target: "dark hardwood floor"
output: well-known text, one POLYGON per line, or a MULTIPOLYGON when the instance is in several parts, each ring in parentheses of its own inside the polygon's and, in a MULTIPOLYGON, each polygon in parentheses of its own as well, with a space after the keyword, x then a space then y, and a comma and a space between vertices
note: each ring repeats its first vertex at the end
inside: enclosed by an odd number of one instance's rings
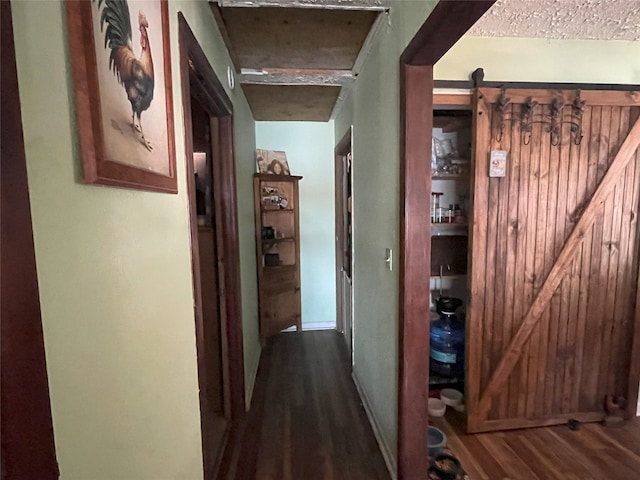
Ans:
POLYGON ((360 480, 390 479, 389 474, 351 377, 351 368, 344 339, 335 330, 306 332, 282 333, 271 338, 262 353, 253 399, 239 453, 235 476, 236 480, 266 479, 299 480, 331 479, 360 480))

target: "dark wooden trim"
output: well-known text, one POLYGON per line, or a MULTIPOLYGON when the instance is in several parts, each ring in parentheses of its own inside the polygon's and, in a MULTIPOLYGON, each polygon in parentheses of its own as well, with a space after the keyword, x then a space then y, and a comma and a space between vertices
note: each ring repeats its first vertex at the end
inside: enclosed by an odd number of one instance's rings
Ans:
POLYGON ((228 351, 231 418, 235 419, 243 417, 246 411, 245 402, 244 365, 242 322, 241 289, 239 243, 235 165, 233 147, 233 120, 231 116, 219 118, 220 134, 220 148, 219 152, 220 168, 219 172, 221 200, 223 208, 222 213, 224 260, 224 276, 225 286, 224 295, 227 317, 226 330, 228 351))
POLYGON ((59 475, 55 449, 37 276, 21 115, 10 2, 0 2, 1 32, 1 125, 0 186, 2 208, 0 221, 1 241, 1 276, 0 328, 2 332, 0 349, 1 377, 1 479, 26 479, 55 480, 59 475))
MULTIPOLYGON (((214 154, 214 191, 219 197, 215 200, 223 206, 217 227, 222 240, 219 253, 221 260, 222 278, 220 295, 223 314, 223 364, 225 383, 225 411, 231 423, 230 432, 234 435, 245 414, 245 396, 240 271, 238 226, 237 221, 237 202, 233 148, 233 115, 232 104, 214 72, 183 15, 178 13, 179 29, 182 99, 184 112, 186 168, 192 250, 192 260, 194 291, 194 308, 198 357, 199 382, 202 396, 206 389, 206 374, 204 362, 204 333, 202 313, 202 295, 200 283, 200 262, 198 250, 198 231, 196 214, 194 170, 192 161, 193 153, 193 139, 191 119, 191 101, 192 95, 213 118, 211 125, 218 130, 213 133, 218 140, 218 147, 214 154)), ((217 465, 204 465, 205 479, 215 479, 217 465)), ((232 448, 227 434, 224 450, 218 458, 224 458, 227 448, 232 448)), ((209 445, 208 432, 203 431, 203 449, 209 445)), ((201 406, 206 400, 201 397, 201 406)))
POLYGON ((344 252, 343 253, 344 235, 345 235, 343 223, 343 186, 344 164, 343 157, 349 153, 351 149, 351 127, 334 148, 334 157, 335 167, 334 171, 335 201, 335 230, 336 240, 335 244, 336 266, 336 327, 339 332, 345 333, 346 326, 344 321, 343 310, 343 291, 342 287, 344 252))
MULTIPOLYGON (((587 83, 565 83, 543 82, 521 82, 499 81, 482 81, 479 86, 489 88, 522 89, 565 90, 595 90, 614 91, 618 90, 623 91, 640 91, 640 85, 634 84, 609 84, 587 83)), ((434 80, 434 88, 445 88, 468 89, 476 88, 475 81, 471 80, 434 80)))
POLYGON ((436 6, 405 49, 401 57, 401 64, 433 66, 495 2, 495 0, 448 0, 439 2, 436 6))
POLYGON ((431 156, 431 136, 427 133, 433 130, 433 108, 432 67, 403 65, 401 72, 401 130, 404 134, 401 147, 400 177, 401 182, 400 249, 400 355, 398 421, 398 476, 402 479, 425 478, 428 465, 426 432, 428 423, 427 401, 429 362, 429 338, 428 334, 429 290, 424 286, 429 284, 431 236, 429 211, 426 207, 430 197, 430 162, 425 160, 431 156))
POLYGON ((401 197, 399 258, 400 262, 399 287, 400 294, 399 317, 398 456, 398 479, 417 479, 426 478, 428 466, 426 431, 428 424, 429 320, 429 293, 425 285, 429 284, 431 238, 429 210, 425 206, 430 204, 430 164, 433 117, 433 64, 494 4, 495 0, 464 1, 454 0, 439 2, 401 55, 401 144, 400 167, 401 197))

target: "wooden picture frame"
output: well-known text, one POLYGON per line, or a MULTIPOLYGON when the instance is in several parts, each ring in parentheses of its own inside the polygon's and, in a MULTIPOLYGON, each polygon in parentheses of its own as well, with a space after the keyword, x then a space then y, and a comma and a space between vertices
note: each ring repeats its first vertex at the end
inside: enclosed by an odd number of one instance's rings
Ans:
POLYGON ((256 161, 258 169, 258 173, 263 173, 281 176, 290 176, 290 170, 285 151, 274 151, 262 149, 256 149, 256 161))
POLYGON ((101 1, 70 0, 66 1, 70 58, 74 82, 75 105, 84 181, 86 183, 171 193, 177 193, 177 187, 168 10, 167 0, 134 1, 111 4, 101 1), (121 23, 113 26, 100 16, 106 8, 112 9, 107 17, 121 23))

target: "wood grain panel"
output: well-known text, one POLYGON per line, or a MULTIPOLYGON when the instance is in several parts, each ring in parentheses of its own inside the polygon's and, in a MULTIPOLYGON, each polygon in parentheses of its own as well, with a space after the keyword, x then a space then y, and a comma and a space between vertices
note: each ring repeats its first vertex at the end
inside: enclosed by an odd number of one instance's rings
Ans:
POLYGON ((335 104, 340 92, 340 86, 286 85, 271 85, 243 84, 242 87, 256 121, 329 121, 335 104))
MULTIPOLYGON (((585 101, 588 106, 640 106, 640 90, 632 91, 625 91, 581 90, 581 99, 585 101)), ((563 90, 515 89, 508 89, 508 95, 512 103, 524 103, 529 96, 536 99, 539 103, 549 105, 554 98, 561 97, 567 103, 573 102, 576 92, 575 90, 563 90)), ((489 102, 494 103, 496 102, 501 92, 500 88, 483 88, 484 94, 489 102)))
POLYGON ((237 68, 250 68, 255 69, 268 68, 324 69, 347 70, 352 68, 363 44, 379 12, 362 10, 264 7, 258 8, 231 7, 220 9, 225 29, 235 56, 238 62, 237 68))
MULTIPOLYGON (((628 390, 635 298, 638 280, 638 225, 634 221, 638 206, 635 191, 640 180, 635 151, 640 141, 640 123, 634 120, 629 106, 613 106, 604 92, 598 99, 604 106, 586 106, 583 122, 583 140, 576 145, 569 134, 571 126, 565 113, 562 122, 562 142, 552 146, 548 128, 535 123, 529 145, 522 144, 519 122, 507 120, 502 138, 497 142, 495 119, 492 133, 492 116, 498 115, 484 94, 486 89, 479 89, 476 119, 485 118, 477 124, 476 138, 487 143, 476 144, 471 259, 470 299, 468 356, 479 365, 475 372, 468 372, 469 430, 475 431, 559 423, 569 418, 599 419, 603 414, 603 401, 605 394, 623 394, 628 390), (493 148, 509 151, 508 170, 505 178, 487 178, 487 159, 493 148)), ((543 99, 558 96, 572 98, 569 92, 552 91, 539 95, 543 114, 551 115, 551 108, 543 99)), ((519 106, 508 106, 507 118, 519 119, 519 106)), ((513 99, 522 95, 510 91, 506 95, 513 99)))
POLYGON ((486 248, 487 228, 487 215, 481 213, 487 202, 488 188, 487 163, 486 159, 489 154, 488 147, 490 140, 490 105, 486 102, 483 93, 478 91, 475 93, 474 110, 474 123, 476 127, 472 133, 474 149, 470 195, 469 233, 470 237, 469 272, 468 277, 470 296, 468 306, 466 328, 466 338, 475 340, 466 342, 466 372, 468 380, 465 385, 467 402, 469 407, 468 426, 469 430, 474 430, 480 423, 480 419, 476 414, 482 384, 483 367, 482 358, 484 341, 478 340, 485 338, 484 316, 485 300, 484 278, 485 272, 482 261, 476 263, 473 259, 483 259, 486 248))

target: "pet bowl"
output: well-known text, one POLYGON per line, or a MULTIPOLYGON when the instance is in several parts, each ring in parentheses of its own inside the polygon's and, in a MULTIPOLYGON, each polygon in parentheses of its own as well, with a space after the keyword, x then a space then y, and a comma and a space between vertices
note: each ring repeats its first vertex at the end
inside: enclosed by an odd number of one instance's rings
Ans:
POLYGON ((441 399, 435 398, 428 398, 428 412, 430 416, 437 417, 442 417, 445 413, 446 409, 446 405, 441 399))
POLYGON ((428 451, 429 457, 434 458, 441 453, 447 442, 447 438, 444 432, 437 427, 429 426, 428 429, 428 451))
POLYGON ((438 454, 435 458, 431 467, 430 470, 436 473, 441 480, 455 480, 462 473, 461 469, 461 465, 459 461, 455 456, 447 454, 438 454))
POLYGON ((463 399, 463 395, 460 391, 453 389, 447 388, 441 390, 440 395, 441 400, 447 405, 454 407, 462 404, 463 399))

